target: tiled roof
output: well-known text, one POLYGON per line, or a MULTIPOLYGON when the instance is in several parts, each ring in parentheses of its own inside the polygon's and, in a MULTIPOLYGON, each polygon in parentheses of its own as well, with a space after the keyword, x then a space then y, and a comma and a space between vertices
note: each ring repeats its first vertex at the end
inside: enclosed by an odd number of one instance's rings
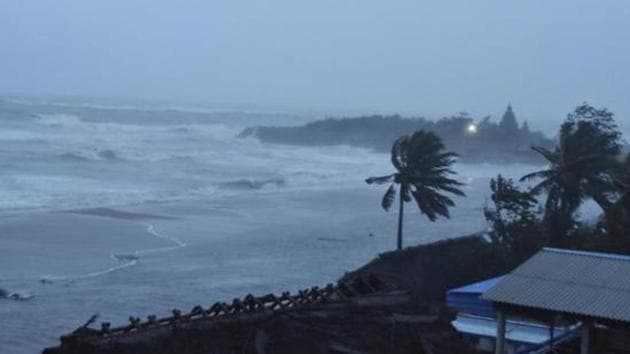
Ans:
POLYGON ((565 313, 630 322, 630 257, 611 254, 545 248, 500 280, 497 284, 482 295, 482 299, 495 302, 565 313))

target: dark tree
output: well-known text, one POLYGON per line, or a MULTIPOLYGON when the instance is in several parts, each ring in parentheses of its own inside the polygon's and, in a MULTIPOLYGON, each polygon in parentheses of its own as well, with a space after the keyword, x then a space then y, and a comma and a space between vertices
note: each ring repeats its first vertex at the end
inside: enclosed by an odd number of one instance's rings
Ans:
POLYGON ((491 198, 493 205, 484 207, 484 214, 491 228, 489 233, 494 245, 500 249, 500 254, 517 263, 530 256, 538 250, 544 243, 541 224, 539 219, 538 202, 529 192, 521 190, 512 180, 499 175, 490 181, 490 186, 492 193, 491 198))
POLYGON ((387 211, 392 205, 396 196, 396 185, 399 185, 399 214, 397 240, 397 249, 402 250, 403 207, 405 202, 415 200, 421 212, 427 216, 431 221, 435 221, 439 216, 450 217, 449 207, 455 206, 453 200, 444 194, 444 192, 460 196, 464 196, 463 192, 459 189, 463 184, 449 177, 455 173, 450 169, 456 158, 454 153, 446 152, 441 140, 433 133, 421 130, 409 136, 402 136, 394 142, 391 152, 391 161, 396 170, 394 174, 378 177, 370 177, 365 181, 369 184, 378 184, 391 183, 382 200, 382 207, 387 211))
POLYGON ((551 240, 555 243, 559 243, 575 225, 574 214, 585 199, 592 198, 606 212, 612 204, 609 198, 614 191, 610 173, 616 168, 621 148, 621 135, 613 119, 613 114, 605 109, 599 110, 585 104, 576 108, 561 126, 557 146, 552 150, 541 147, 532 147, 549 162, 548 168, 525 176, 520 181, 540 180, 530 191, 534 196, 544 192, 548 195, 545 204, 545 224, 551 240))
POLYGON ((612 175, 614 185, 617 192, 618 198, 609 210, 606 216, 606 228, 609 235, 613 240, 617 244, 621 243, 625 245, 625 251, 630 251, 630 163, 630 154, 628 154, 612 175))

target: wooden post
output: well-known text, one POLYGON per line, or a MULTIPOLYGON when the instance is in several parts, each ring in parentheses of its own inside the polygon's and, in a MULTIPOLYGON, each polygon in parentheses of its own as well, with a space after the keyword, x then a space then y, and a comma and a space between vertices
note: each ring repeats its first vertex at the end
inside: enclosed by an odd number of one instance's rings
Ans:
POLYGON ((591 324, 587 321, 583 321, 582 326, 581 334, 581 338, 580 353, 583 354, 589 354, 590 352, 590 330, 591 324))
POLYGON ((506 314, 501 310, 497 310, 497 331, 495 345, 495 354, 504 354, 506 330, 506 314))

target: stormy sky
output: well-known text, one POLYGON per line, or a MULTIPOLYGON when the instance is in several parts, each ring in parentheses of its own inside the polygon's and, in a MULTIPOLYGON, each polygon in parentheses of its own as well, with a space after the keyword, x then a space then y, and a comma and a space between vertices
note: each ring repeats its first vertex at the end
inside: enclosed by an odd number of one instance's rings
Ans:
POLYGON ((625 129, 630 126, 630 101, 627 96, 630 83, 630 2, 626 0, 429 1, 335 0, 268 0, 248 1, 234 0, 174 1, 152 0, 70 1, 0 0, 0 93, 14 93, 179 99, 234 104, 256 104, 337 111, 414 113, 436 115, 466 111, 476 114, 499 115, 508 101, 535 125, 556 125, 572 107, 584 101, 614 110, 625 129))

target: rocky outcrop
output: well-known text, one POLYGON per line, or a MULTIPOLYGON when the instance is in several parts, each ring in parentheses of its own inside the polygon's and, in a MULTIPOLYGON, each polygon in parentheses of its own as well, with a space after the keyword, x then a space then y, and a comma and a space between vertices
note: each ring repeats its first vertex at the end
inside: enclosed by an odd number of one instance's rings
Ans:
POLYGON ((516 119, 510 108, 513 124, 496 124, 487 119, 477 122, 466 115, 444 118, 437 121, 432 121, 421 118, 405 118, 398 116, 373 116, 337 119, 333 118, 311 122, 301 126, 258 126, 245 128, 238 136, 242 138, 253 137, 267 143, 314 146, 337 145, 346 145, 367 148, 382 152, 388 152, 393 142, 399 137, 421 129, 433 132, 441 138, 448 150, 455 152, 466 162, 487 162, 504 163, 525 162, 538 163, 542 161, 539 155, 529 148, 533 145, 552 146, 553 142, 541 133, 532 131, 526 124, 523 128, 515 127, 516 119))

